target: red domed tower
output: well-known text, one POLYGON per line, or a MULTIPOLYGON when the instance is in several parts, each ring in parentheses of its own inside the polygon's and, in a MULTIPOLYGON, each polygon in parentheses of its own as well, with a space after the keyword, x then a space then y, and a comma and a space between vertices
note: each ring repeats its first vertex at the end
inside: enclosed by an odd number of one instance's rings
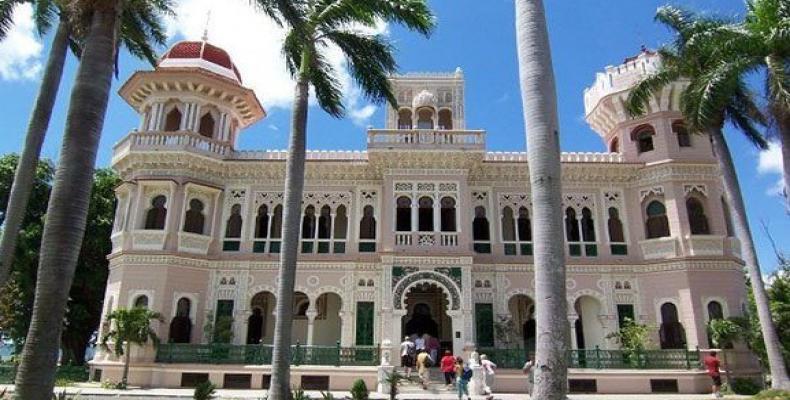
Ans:
POLYGON ((170 133, 190 136, 207 141, 207 146, 218 146, 229 149, 233 148, 240 130, 265 117, 265 112, 254 92, 242 85, 241 75, 227 52, 203 39, 202 41, 180 41, 164 53, 153 71, 138 71, 120 88, 120 94, 142 117, 138 131, 144 132, 170 133))

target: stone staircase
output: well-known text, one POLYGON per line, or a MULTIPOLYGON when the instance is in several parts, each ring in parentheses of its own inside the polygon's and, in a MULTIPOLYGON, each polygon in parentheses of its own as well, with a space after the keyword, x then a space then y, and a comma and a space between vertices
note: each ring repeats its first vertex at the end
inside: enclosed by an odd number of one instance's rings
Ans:
MULTIPOLYGON (((430 398, 437 398, 433 395, 447 395, 453 398, 457 397, 457 392, 454 385, 450 387, 446 386, 444 380, 444 375, 438 367, 429 368, 430 374, 430 383, 427 389, 423 389, 417 377, 416 371, 411 374, 415 381, 402 384, 399 388, 399 399, 423 398, 427 395, 431 395, 430 398)), ((445 398, 445 396, 441 396, 441 398, 445 398)))

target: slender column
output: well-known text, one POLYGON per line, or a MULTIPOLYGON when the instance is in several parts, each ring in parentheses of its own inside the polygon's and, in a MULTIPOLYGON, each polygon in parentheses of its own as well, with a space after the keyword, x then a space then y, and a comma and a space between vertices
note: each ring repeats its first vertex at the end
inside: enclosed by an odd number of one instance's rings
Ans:
POLYGON ((307 320, 307 336, 306 341, 308 346, 313 345, 314 341, 314 325, 315 317, 317 316, 317 312, 314 310, 309 310, 306 312, 307 320))
POLYGON ((433 208, 433 231, 437 232, 441 231, 441 222, 440 218, 441 210, 441 206, 440 201, 434 201, 433 208))
POLYGON ((576 324, 575 324, 579 317, 578 315, 573 315, 568 317, 571 333, 570 337, 571 339, 571 349, 575 349, 574 350, 578 349, 577 335, 576 324))
POLYGON ((341 333, 340 342, 342 347, 349 347, 353 345, 354 324, 352 322, 354 318, 352 313, 348 311, 343 311, 341 310, 338 314, 341 324, 341 333))
POLYGON ((412 202, 412 211, 411 215, 412 219, 411 230, 413 232, 419 231, 418 219, 419 211, 419 199, 413 199, 412 202))
POLYGON ((335 213, 336 209, 332 209, 330 213, 330 223, 328 235, 329 239, 329 244, 330 248, 329 251, 330 253, 334 252, 334 242, 336 239, 334 236, 334 230, 336 214, 335 213))

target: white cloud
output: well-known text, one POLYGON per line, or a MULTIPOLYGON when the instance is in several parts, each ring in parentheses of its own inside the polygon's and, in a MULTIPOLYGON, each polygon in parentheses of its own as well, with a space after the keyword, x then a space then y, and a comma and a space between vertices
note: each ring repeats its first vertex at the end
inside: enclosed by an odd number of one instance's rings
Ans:
MULTIPOLYGON (((168 33, 172 36, 182 37, 191 40, 196 40, 202 37, 209 10, 211 13, 208 28, 209 41, 229 52, 241 73, 245 85, 253 89, 266 108, 290 108, 293 99, 294 83, 286 68, 281 52, 281 47, 287 31, 277 26, 269 18, 253 9, 247 0, 225 0, 220 7, 215 0, 181 0, 176 7, 176 17, 168 21, 168 33)), ((363 100, 358 89, 353 87, 352 80, 345 65, 345 60, 339 49, 331 48, 326 52, 329 60, 339 73, 339 79, 342 84, 348 116, 358 125, 364 125, 375 111, 376 107, 363 100)), ((386 24, 382 23, 372 32, 384 34, 388 33, 386 24)))
MULTIPOLYGON (((778 174, 781 176, 783 172, 783 161, 781 147, 778 142, 770 142, 768 150, 762 151, 759 153, 758 164, 758 172, 761 174, 778 174)), ((781 177, 774 187, 769 190, 769 194, 778 194, 782 193, 784 184, 781 177)))
POLYGON ((35 31, 35 25, 33 19, 33 10, 30 4, 25 3, 16 6, 13 16, 14 24, 4 40, 0 44, 0 79, 7 80, 34 80, 42 70, 41 57, 43 46, 35 31))

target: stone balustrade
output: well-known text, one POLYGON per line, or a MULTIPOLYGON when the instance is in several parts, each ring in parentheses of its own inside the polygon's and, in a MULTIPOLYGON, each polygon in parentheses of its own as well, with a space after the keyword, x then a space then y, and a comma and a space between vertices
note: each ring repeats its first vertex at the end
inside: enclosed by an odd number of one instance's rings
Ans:
POLYGON ((208 253, 209 247, 213 239, 211 236, 185 232, 178 232, 178 248, 181 252, 204 255, 208 253))
POLYGON ((672 258, 677 257, 678 253, 678 242, 676 237, 663 237, 661 238, 649 239, 638 242, 641 247, 644 259, 648 260, 672 258))
POLYGON ((689 256, 720 256, 724 255, 724 237, 719 235, 690 235, 685 238, 689 256))
POLYGON ((164 250, 167 236, 167 232, 163 230, 134 230, 131 232, 132 238, 132 248, 136 250, 145 250, 160 251, 164 250))
POLYGON ((233 150, 230 144, 201 136, 193 132, 186 131, 166 132, 156 131, 138 132, 134 131, 128 135, 114 146, 113 163, 115 163, 129 153, 134 152, 163 151, 177 151, 194 152, 224 158, 232 154, 233 150))
POLYGON ((402 130, 368 129, 367 145, 369 149, 428 149, 485 150, 485 132, 478 130, 426 130, 422 129, 402 130))

